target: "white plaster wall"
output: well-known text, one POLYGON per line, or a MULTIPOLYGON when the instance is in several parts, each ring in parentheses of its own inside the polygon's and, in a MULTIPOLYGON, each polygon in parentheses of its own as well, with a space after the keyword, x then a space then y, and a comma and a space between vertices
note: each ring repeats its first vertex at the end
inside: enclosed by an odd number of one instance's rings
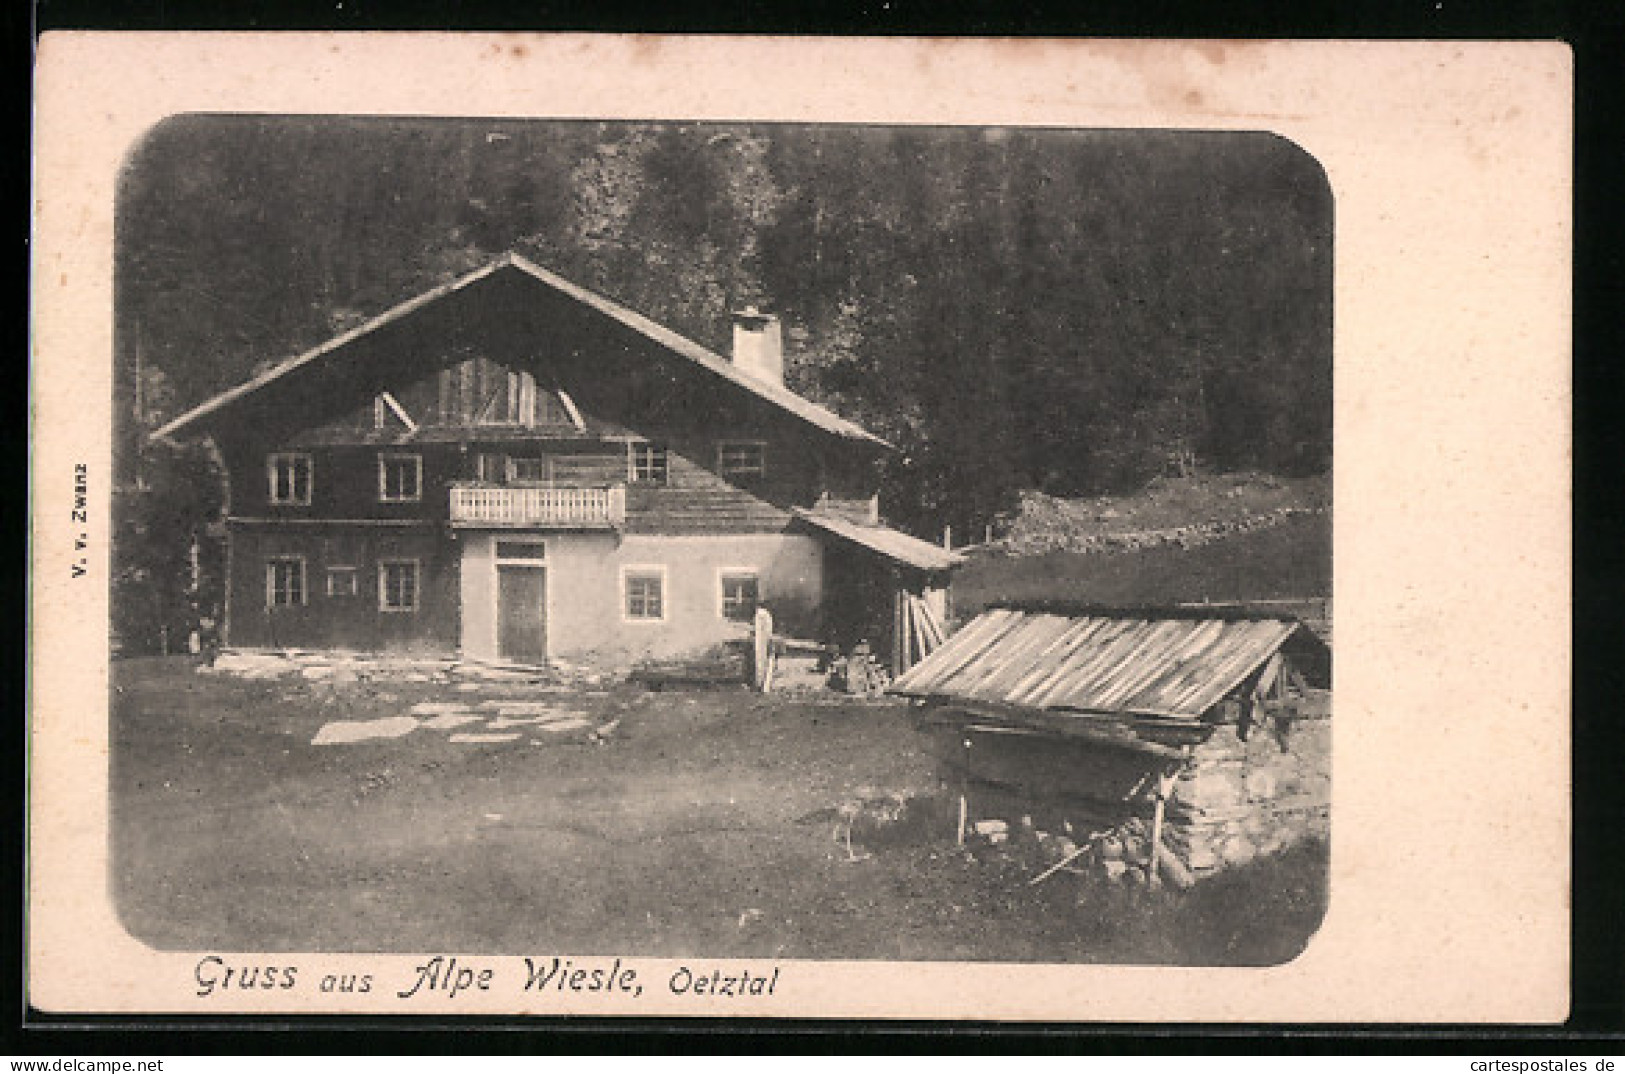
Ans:
POLYGON ((708 648, 729 639, 748 636, 749 626, 722 618, 720 574, 735 570, 756 572, 762 601, 781 611, 781 622, 808 618, 819 605, 823 587, 822 545, 812 536, 784 534, 677 536, 636 535, 623 538, 602 533, 538 534, 505 532, 462 535, 462 652, 469 657, 494 659, 498 657, 495 540, 539 541, 546 545, 548 650, 551 657, 589 663, 622 664, 642 658, 674 655, 708 648), (661 567, 665 575, 665 618, 659 622, 626 620, 621 576, 625 567, 661 567))
POLYGON ((462 546, 460 578, 461 606, 461 628, 460 649, 464 656, 479 659, 494 659, 498 656, 497 637, 494 553, 494 536, 488 533, 464 533, 458 535, 462 546))

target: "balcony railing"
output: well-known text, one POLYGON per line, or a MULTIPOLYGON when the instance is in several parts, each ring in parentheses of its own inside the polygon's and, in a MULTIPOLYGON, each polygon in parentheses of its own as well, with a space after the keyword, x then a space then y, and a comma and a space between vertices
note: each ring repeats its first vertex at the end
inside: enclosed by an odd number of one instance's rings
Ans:
POLYGON ((450 520, 453 526, 496 528, 617 529, 624 525, 626 510, 626 487, 618 485, 606 488, 568 488, 455 486, 450 489, 450 520))

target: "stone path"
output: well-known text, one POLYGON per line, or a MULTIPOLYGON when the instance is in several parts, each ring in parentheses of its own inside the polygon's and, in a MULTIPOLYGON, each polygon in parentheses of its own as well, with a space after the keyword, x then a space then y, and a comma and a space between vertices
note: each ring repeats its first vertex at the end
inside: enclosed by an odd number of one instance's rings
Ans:
MULTIPOLYGON (((312 741, 312 745, 343 745, 383 738, 400 738, 419 730, 452 732, 446 741, 456 744, 500 743, 517 741, 526 733, 543 734, 549 737, 594 728, 594 720, 585 712, 541 702, 513 701, 486 701, 474 705, 458 702, 425 702, 411 706, 409 714, 372 720, 328 722, 319 729, 312 741)), ((546 744, 549 738, 531 738, 532 744, 546 744)))
POLYGON ((399 716, 366 721, 339 721, 324 724, 312 741, 313 745, 346 744, 380 738, 394 738, 401 737, 417 729, 419 721, 409 716, 399 716))

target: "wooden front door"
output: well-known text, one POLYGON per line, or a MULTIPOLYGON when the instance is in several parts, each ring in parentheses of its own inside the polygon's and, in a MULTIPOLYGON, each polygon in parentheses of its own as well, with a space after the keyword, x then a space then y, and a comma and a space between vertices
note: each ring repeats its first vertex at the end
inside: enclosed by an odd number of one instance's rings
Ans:
POLYGON ((499 647, 501 657, 508 660, 537 663, 546 660, 546 570, 540 566, 500 565, 499 570, 499 597, 498 601, 499 647))

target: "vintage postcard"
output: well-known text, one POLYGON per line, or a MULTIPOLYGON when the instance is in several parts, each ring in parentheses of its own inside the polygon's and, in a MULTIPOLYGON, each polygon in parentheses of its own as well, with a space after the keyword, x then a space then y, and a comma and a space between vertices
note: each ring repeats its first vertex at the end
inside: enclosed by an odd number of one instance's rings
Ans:
POLYGON ((1554 44, 719 38, 591 35, 57 34, 40 44, 35 142, 28 988, 41 1012, 712 1016, 1220 1022, 1559 1022, 1568 1015, 1570 52, 1554 44))

